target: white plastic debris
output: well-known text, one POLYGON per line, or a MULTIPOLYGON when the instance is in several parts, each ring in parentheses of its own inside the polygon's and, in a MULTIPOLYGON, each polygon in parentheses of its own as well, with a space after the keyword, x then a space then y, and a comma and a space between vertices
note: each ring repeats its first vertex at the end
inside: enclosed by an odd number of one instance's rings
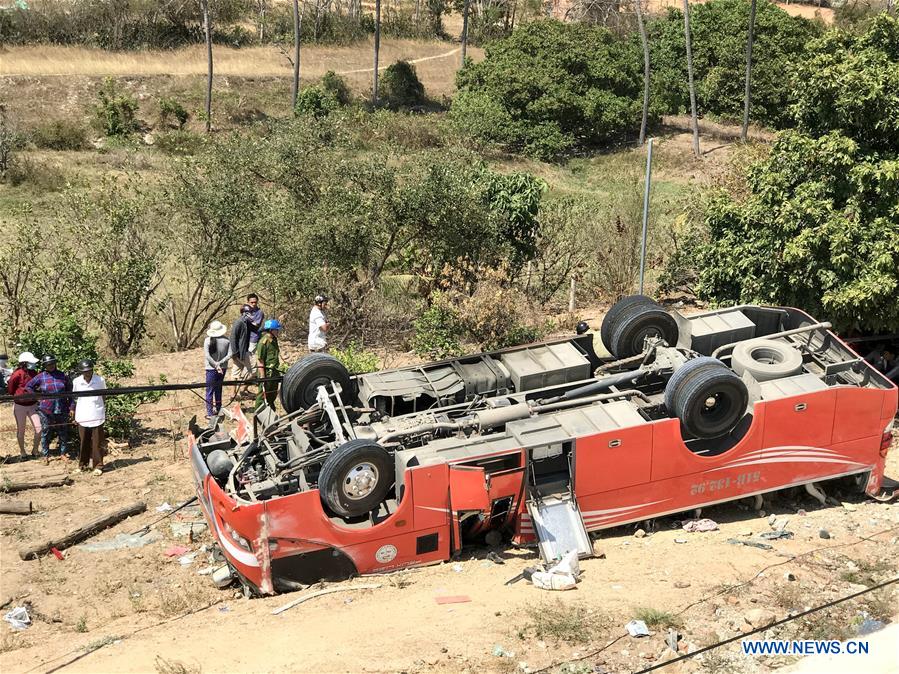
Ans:
POLYGON ((192 552, 179 557, 179 562, 181 565, 186 566, 192 564, 198 552, 192 552))
POLYGON ((5 614, 4 620, 10 624, 13 630, 23 630, 31 626, 31 620, 26 608, 23 606, 19 606, 14 608, 5 614))
POLYGON ((159 506, 157 506, 155 510, 160 513, 169 512, 173 510, 173 508, 168 502, 164 502, 159 506))
POLYGON ((636 637, 649 636, 650 633, 644 621, 638 620, 633 620, 626 624, 626 629, 631 636, 636 637))
POLYGON ((547 590, 566 590, 575 588, 580 572, 577 551, 573 550, 565 554, 559 562, 544 572, 537 572, 532 575, 531 582, 536 587, 547 590))
POLYGON ((714 531, 718 529, 718 526, 716 522, 707 518, 685 521, 682 527, 684 531, 691 532, 703 532, 714 531))

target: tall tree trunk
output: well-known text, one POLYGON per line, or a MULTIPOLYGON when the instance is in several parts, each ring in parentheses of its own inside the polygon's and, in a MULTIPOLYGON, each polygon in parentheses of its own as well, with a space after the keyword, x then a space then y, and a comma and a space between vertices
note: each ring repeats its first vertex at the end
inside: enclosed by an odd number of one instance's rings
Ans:
POLYGON ((300 73, 301 43, 301 25, 302 18, 299 6, 299 0, 293 0, 293 16, 294 38, 294 52, 293 75, 291 94, 291 107, 293 111, 296 107, 299 89, 300 73))
POLYGON ((464 0, 463 9, 463 23, 461 39, 461 57, 462 65, 464 65, 467 50, 468 34, 468 27, 470 4, 470 0, 464 0))
POLYGON ((756 0, 750 0, 750 13, 748 35, 746 50, 746 62, 744 104, 743 123, 741 133, 741 140, 745 142, 747 140, 751 99, 751 84, 752 56, 754 37, 754 27, 756 15, 756 0))
POLYGON ((644 144, 646 136, 648 116, 648 112, 650 92, 650 54, 646 30, 642 10, 642 0, 635 0, 636 13, 641 40, 644 58, 644 89, 642 118, 639 139, 640 146, 644 144))
POLYGON ((415 22, 416 32, 420 31, 420 20, 421 0, 416 0, 415 5, 415 22))
POLYGON ((699 134, 693 69, 692 48, 692 43, 690 25, 689 0, 683 0, 684 12, 685 35, 689 90, 691 109, 691 122, 693 134, 693 151, 696 158, 700 158, 699 134))
POLYGON ((373 105, 377 106, 378 102, 379 57, 381 19, 381 0, 375 0, 375 22, 374 45, 374 57, 372 99, 373 105))
POLYGON ((212 34, 208 0, 201 0, 201 7, 203 15, 204 28, 207 52, 207 83, 205 103, 205 128, 206 132, 211 132, 211 115, 212 93, 213 71, 212 34))

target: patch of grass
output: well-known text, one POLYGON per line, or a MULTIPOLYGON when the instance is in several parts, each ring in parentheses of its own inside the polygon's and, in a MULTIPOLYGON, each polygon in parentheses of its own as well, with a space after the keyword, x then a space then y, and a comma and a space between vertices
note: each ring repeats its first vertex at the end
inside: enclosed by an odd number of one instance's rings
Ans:
POLYGON ((641 620, 649 627, 659 627, 663 628, 672 627, 677 628, 682 627, 683 621, 677 616, 669 612, 649 607, 639 607, 634 612, 634 616, 637 620, 641 620))
POLYGON ((174 660, 167 660, 160 656, 156 656, 155 665, 155 671, 159 674, 198 674, 202 671, 200 665, 194 666, 187 665, 180 661, 174 660))
POLYGON ((832 609, 812 613, 799 619, 796 634, 804 639, 835 640, 843 641, 855 636, 855 628, 844 612, 838 609, 832 609))
POLYGON ((169 587, 160 591, 158 611, 165 616, 175 616, 206 605, 212 600, 214 588, 211 584, 207 586, 188 582, 182 587, 169 587))
POLYGON ((612 624, 611 618, 595 609, 576 604, 567 604, 558 599, 553 603, 545 603, 532 607, 528 611, 529 622, 518 632, 519 638, 524 639, 531 635, 538 639, 569 643, 588 643, 612 624))
POLYGON ((887 576, 891 575, 895 569, 886 559, 878 559, 873 561, 861 560, 855 562, 857 568, 844 571, 840 574, 840 578, 846 582, 870 586, 874 585, 887 576))
POLYGON ((75 632, 82 633, 86 633, 88 630, 86 616, 82 615, 79 619, 74 628, 75 632))
POLYGON ((51 164, 35 160, 25 155, 20 154, 14 157, 6 173, 6 181, 13 186, 28 186, 38 191, 45 192, 54 192, 63 190, 66 185, 66 173, 60 168, 51 164))
POLYGON ((701 664, 702 670, 715 674, 731 674, 738 671, 736 664, 723 649, 715 649, 702 654, 699 658, 701 664))
POLYGON ((115 642, 121 638, 117 635, 108 635, 91 642, 82 649, 89 653, 100 649, 115 642))
POLYGON ((779 606, 789 610, 798 609, 803 605, 803 594, 797 582, 786 582, 777 588, 772 597, 773 602, 779 606))
POLYGON ((39 148, 54 150, 81 150, 86 148, 88 144, 88 130, 83 124, 63 119, 58 119, 42 123, 33 128, 30 134, 32 142, 39 148))
POLYGON ((861 603, 864 608, 870 615, 873 619, 885 622, 890 621, 895 613, 897 604, 894 595, 894 591, 892 587, 887 587, 862 596, 861 603))

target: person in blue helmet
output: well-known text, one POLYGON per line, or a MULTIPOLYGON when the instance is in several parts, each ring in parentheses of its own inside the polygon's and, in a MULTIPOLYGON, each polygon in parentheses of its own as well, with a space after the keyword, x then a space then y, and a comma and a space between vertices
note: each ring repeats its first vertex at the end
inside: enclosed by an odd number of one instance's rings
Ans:
MULTIPOLYGON (((268 378, 280 375, 280 349, 278 341, 278 335, 282 325, 278 319, 267 319, 263 326, 263 332, 259 340, 256 350, 256 359, 257 377, 262 378, 268 378)), ((264 382, 260 384, 255 407, 259 409, 264 403, 274 408, 278 390, 278 381, 264 382)))

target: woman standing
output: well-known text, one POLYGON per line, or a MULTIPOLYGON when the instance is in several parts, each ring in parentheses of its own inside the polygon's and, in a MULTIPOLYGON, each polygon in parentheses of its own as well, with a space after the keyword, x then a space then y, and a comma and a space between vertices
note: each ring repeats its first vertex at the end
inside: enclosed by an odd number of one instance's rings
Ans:
POLYGON ((217 319, 210 324, 203 346, 206 376, 206 414, 208 418, 214 417, 220 411, 222 404, 222 383, 231 353, 231 346, 230 339, 224 336, 229 329, 217 319))
MULTIPOLYGON (((26 400, 14 403, 14 415, 17 427, 17 438, 21 456, 26 458, 25 437, 26 421, 30 421, 34 430, 32 450, 32 456, 37 456, 41 432, 41 422, 36 399, 32 399, 31 403, 26 400)), ((37 358, 30 352, 26 351, 19 355, 17 368, 9 377, 7 384, 7 394, 18 396, 27 394, 25 386, 37 373, 34 367, 38 362, 37 358)))
MULTIPOLYGON (((75 472, 89 471, 89 463, 92 462, 94 475, 101 475, 103 471, 103 460, 102 443, 104 432, 103 425, 105 421, 105 402, 103 396, 85 396, 74 398, 75 421, 78 426, 80 442, 79 464, 75 472)), ((106 389, 106 383, 102 377, 94 373, 94 363, 89 360, 83 360, 77 368, 81 376, 76 376, 71 384, 74 393, 106 389)))

